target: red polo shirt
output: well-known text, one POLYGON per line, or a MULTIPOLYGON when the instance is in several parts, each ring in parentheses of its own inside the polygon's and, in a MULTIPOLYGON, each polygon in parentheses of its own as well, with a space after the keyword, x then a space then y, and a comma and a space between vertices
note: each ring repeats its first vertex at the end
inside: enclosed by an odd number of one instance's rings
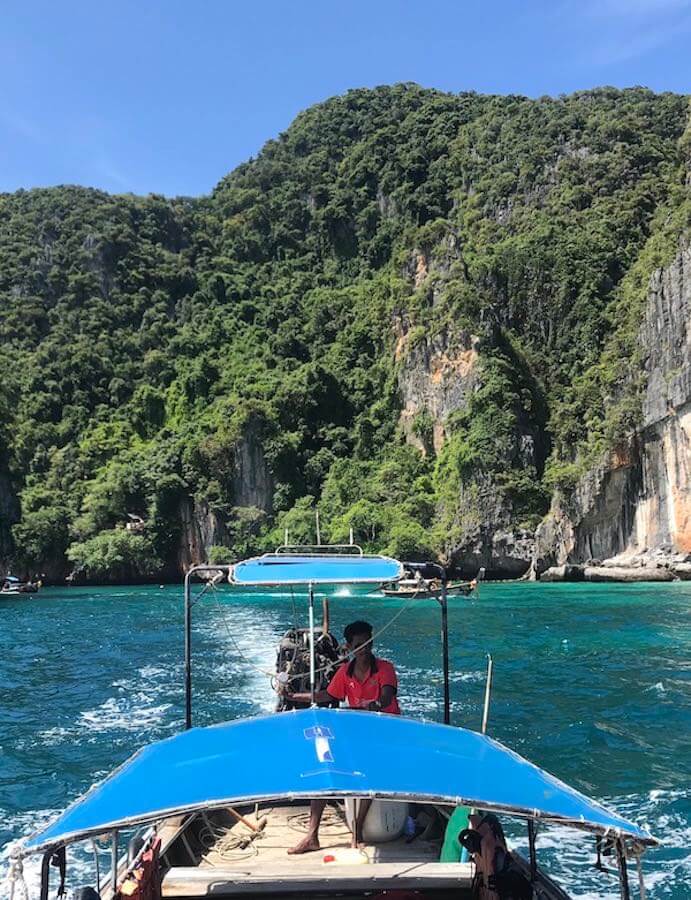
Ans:
MULTIPOLYGON (((367 708, 371 701, 380 701, 382 688, 387 685, 397 688, 397 676, 393 665, 388 661, 374 657, 369 674, 362 683, 355 675, 355 660, 344 664, 339 668, 327 687, 327 691, 335 700, 347 700, 349 708, 367 708)), ((387 707, 383 708, 382 712, 394 714, 400 714, 400 710, 395 694, 392 701, 387 707)))

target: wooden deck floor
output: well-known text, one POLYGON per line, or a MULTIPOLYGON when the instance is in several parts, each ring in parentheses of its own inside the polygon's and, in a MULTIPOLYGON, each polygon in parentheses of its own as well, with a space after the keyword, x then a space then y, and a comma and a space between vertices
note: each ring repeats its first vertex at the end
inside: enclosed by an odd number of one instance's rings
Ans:
MULTIPOLYGON (((317 863, 322 866, 325 853, 342 848, 349 848, 351 844, 351 834, 345 821, 332 806, 327 807, 320 829, 321 850, 299 856, 290 856, 287 851, 298 843, 305 835, 308 816, 307 810, 292 806, 276 806, 267 811, 260 812, 260 817, 268 813, 266 826, 259 836, 250 843, 245 851, 224 851, 222 837, 214 848, 208 851, 199 865, 206 866, 261 869, 279 862, 294 868, 317 863)), ((437 861, 439 857, 439 842, 429 842, 418 839, 409 844, 402 838, 391 842, 363 847, 371 862, 437 861)), ((241 823, 236 823, 230 832, 233 837, 250 836, 249 830, 241 823)))
POLYGON ((353 891, 378 889, 409 888, 418 885, 433 888, 470 886, 470 865, 458 863, 439 863, 439 841, 425 841, 419 838, 409 844, 403 839, 381 844, 363 846, 371 864, 358 865, 324 862, 324 856, 340 848, 349 848, 351 835, 345 822, 331 806, 327 808, 320 834, 321 850, 295 857, 286 852, 304 837, 308 813, 306 809, 293 806, 275 806, 259 815, 267 814, 267 824, 262 832, 244 848, 233 847, 236 838, 252 834, 241 822, 224 832, 205 853, 197 867, 172 867, 163 880, 163 897, 180 897, 217 896, 248 893, 290 893, 340 889, 353 891))

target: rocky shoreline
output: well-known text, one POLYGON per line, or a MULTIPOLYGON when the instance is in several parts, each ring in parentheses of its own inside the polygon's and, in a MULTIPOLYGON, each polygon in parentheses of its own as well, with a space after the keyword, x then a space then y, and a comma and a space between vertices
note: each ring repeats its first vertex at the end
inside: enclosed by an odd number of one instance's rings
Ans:
POLYGON ((615 557, 601 561, 592 559, 582 565, 569 563, 550 567, 539 575, 539 579, 533 578, 542 582, 596 582, 605 583, 668 582, 680 580, 691 580, 691 554, 667 554, 659 553, 615 557))

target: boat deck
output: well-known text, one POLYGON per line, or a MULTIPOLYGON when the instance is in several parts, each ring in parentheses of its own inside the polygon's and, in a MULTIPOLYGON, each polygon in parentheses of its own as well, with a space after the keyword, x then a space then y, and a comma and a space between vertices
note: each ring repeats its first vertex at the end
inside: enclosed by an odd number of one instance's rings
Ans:
MULTIPOLYGON (((202 849, 196 865, 172 865, 163 878, 162 897, 177 898, 265 893, 270 885, 272 895, 334 891, 350 893, 396 889, 455 890, 455 897, 462 897, 470 887, 472 876, 470 863, 439 863, 440 840, 424 840, 422 836, 409 843, 402 838, 388 843, 364 845, 370 864, 345 864, 337 862, 324 862, 324 857, 350 847, 351 836, 345 821, 335 808, 327 807, 320 832, 321 850, 301 855, 290 855, 286 852, 302 839, 305 833, 308 815, 307 807, 286 805, 260 810, 259 817, 266 816, 266 825, 256 838, 246 826, 238 822, 224 826, 208 819, 198 822, 195 831, 202 849)), ((187 837, 187 849, 193 855, 195 848, 192 839, 187 837)), ((253 824, 255 817, 244 812, 253 824)))

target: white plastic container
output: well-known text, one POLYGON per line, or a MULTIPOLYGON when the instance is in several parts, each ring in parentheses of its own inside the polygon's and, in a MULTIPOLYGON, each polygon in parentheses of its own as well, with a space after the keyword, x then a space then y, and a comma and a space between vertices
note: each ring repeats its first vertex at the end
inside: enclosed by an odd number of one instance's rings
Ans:
MULTIPOLYGON (((403 834, 409 810, 407 802, 374 799, 370 806, 362 826, 360 840, 365 843, 383 843, 395 840, 403 834)), ((345 813, 348 826, 353 832, 355 824, 355 799, 347 798, 345 802, 345 813)))

